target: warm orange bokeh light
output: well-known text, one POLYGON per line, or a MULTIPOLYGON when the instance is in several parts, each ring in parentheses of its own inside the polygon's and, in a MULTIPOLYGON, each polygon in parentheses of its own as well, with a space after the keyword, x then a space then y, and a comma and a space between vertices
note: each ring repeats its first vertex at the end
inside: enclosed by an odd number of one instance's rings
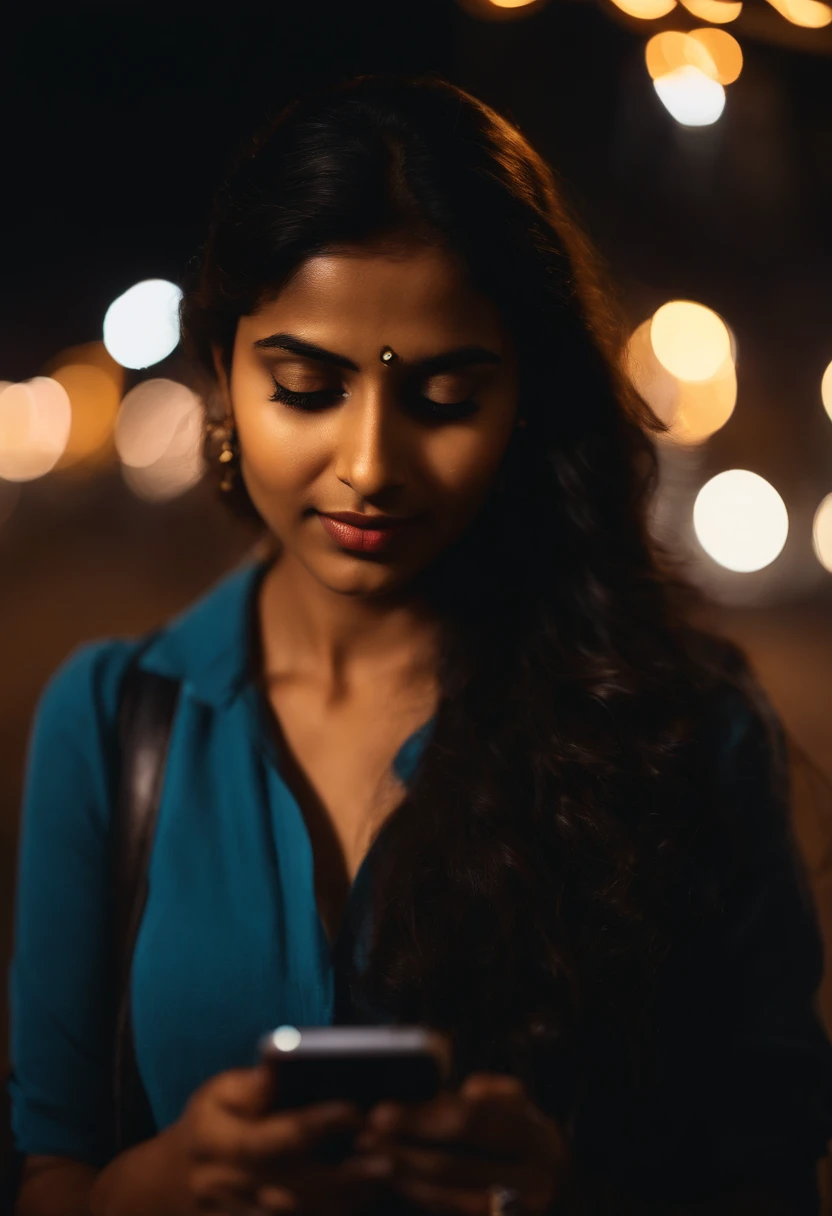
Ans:
POLYGON ((736 81, 741 73, 743 64, 743 56, 739 42, 727 31, 708 27, 693 30, 689 36, 690 40, 702 47, 714 66, 713 78, 724 86, 736 81))
POLYGON ((832 362, 830 362, 823 375, 821 385, 821 397, 823 405, 831 420, 832 418, 832 362))
POLYGON ((819 0, 769 0, 770 4, 784 17, 792 23, 807 28, 820 28, 824 27, 832 22, 832 8, 819 0))
POLYGON ((648 71, 652 79, 656 80, 684 65, 693 65, 713 79, 717 79, 717 67, 705 44, 682 31, 663 31, 650 38, 645 49, 645 57, 648 71))
POLYGON ((741 0, 691 0, 681 0, 686 9, 700 20, 707 21, 714 24, 726 24, 738 18, 742 9, 741 0))
POLYGON ((676 0, 611 0, 617 7, 628 15, 639 19, 650 20, 661 18, 671 12, 676 6, 676 0))
POLYGON ((9 384, 0 394, 0 476, 8 481, 19 482, 37 479, 53 469, 66 447, 71 426, 71 408, 68 396, 61 385, 49 377, 38 376, 24 382, 9 384))
POLYGON ((670 373, 680 379, 697 382, 711 379, 717 375, 731 353, 731 342, 727 328, 719 315, 705 306, 691 300, 673 300, 658 308, 651 321, 651 342, 656 356, 670 373))
POLYGON ((57 466, 61 468, 77 464, 104 461, 112 455, 112 434, 124 385, 125 371, 108 353, 102 342, 91 342, 62 350, 50 363, 49 375, 64 387, 69 397, 72 409, 72 421, 68 444, 57 466))
POLYGON ((735 409, 737 395, 737 382, 735 366, 730 350, 723 363, 709 379, 695 382, 678 379, 657 360, 651 339, 651 317, 637 327, 630 339, 625 352, 625 369, 637 390, 653 411, 671 430, 660 437, 667 441, 688 446, 700 444, 725 425, 735 409))

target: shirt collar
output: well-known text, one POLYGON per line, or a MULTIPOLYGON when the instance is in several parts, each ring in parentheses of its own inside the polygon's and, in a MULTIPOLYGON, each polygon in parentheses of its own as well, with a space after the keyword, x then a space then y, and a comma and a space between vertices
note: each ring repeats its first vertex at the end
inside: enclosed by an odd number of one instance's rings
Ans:
MULTIPOLYGON (((140 668, 183 682, 186 689, 193 698, 215 708, 227 706, 251 680, 250 649, 252 631, 255 627, 256 597, 260 582, 270 562, 249 561, 230 573, 155 635, 139 659, 140 668)), ((394 760, 395 769, 405 784, 409 783, 424 747, 436 724, 435 714, 405 741, 394 760)))
POLYGON ((250 679, 249 655, 257 589, 269 563, 248 561, 228 575, 162 629, 152 640, 138 662, 142 669, 183 681, 189 693, 198 700, 217 708, 227 705, 250 679))

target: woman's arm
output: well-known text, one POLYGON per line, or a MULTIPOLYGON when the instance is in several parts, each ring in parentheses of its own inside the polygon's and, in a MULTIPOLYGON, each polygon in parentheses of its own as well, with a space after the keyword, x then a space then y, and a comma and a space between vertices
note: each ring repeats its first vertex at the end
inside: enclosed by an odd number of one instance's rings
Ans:
POLYGON ((132 652, 130 643, 113 642, 86 646, 70 658, 51 679, 39 702, 29 747, 18 856, 14 943, 9 978, 12 1076, 9 1085, 15 1146, 25 1156, 27 1201, 34 1187, 54 1186, 58 1166, 77 1180, 102 1167, 113 1158, 113 1040, 115 1009, 112 969, 112 894, 110 828, 117 760, 116 718, 121 677, 132 652))
POLYGON ((89 1212, 89 1197, 98 1172, 97 1168, 86 1163, 58 1156, 35 1155, 25 1158, 20 1185, 14 1210, 14 1216, 44 1216, 48 1213, 52 1216, 86 1216, 89 1212))
POLYGON ((192 1216, 193 1210, 184 1185, 185 1171, 176 1140, 176 1124, 158 1135, 118 1155, 102 1169, 66 1157, 38 1155, 26 1158, 14 1216, 159 1216, 192 1216))

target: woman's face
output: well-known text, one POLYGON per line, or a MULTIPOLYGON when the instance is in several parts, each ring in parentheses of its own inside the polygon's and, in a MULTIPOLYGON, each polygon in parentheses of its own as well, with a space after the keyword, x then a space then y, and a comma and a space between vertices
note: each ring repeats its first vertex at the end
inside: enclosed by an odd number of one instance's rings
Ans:
POLYGON ((485 501, 511 437, 517 408, 518 387, 513 344, 494 304, 471 288, 461 267, 448 252, 423 247, 396 254, 363 248, 308 258, 276 296, 255 314, 239 319, 228 383, 215 351, 218 374, 236 423, 244 482, 255 507, 284 548, 326 587, 348 594, 371 595, 401 587, 427 567, 465 531, 485 501), (321 514, 346 511, 403 517, 413 521, 395 530, 381 551, 350 550, 322 524, 321 514), (385 347, 396 353, 389 363, 380 358, 385 347), (429 365, 447 355, 442 367, 429 365))

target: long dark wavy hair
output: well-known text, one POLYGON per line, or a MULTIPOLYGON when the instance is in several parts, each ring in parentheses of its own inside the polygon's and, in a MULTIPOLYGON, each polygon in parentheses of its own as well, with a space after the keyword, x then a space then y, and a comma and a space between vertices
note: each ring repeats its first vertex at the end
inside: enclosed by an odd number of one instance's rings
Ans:
MULTIPOLYGON (((514 125, 477 99, 437 76, 368 75, 324 87, 297 100, 268 121, 235 157, 216 196, 205 245, 191 263, 180 315, 184 347, 202 373, 209 415, 218 409, 212 344, 229 370, 238 317, 253 313, 309 255, 363 243, 430 243, 461 253, 475 285, 495 301, 517 344, 525 429, 515 432, 491 496, 467 533, 417 580, 441 617, 440 699, 434 730, 404 801, 382 827, 384 847, 373 851, 374 928, 365 971, 355 977, 355 991, 392 1020, 424 1023, 447 1031, 454 1043, 456 1080, 477 1068, 517 1072, 541 1095, 541 1059, 572 1060, 579 1085, 602 1033, 636 1076, 648 1066, 660 978, 675 949, 719 925, 723 887, 742 846, 718 795, 717 762, 730 699, 754 711, 756 683, 740 650, 691 624, 697 595, 649 532, 649 506, 658 475, 653 435, 665 430, 621 370, 624 329, 588 242, 567 213, 552 171, 514 125)), ((237 486, 235 508, 257 517, 243 485, 237 486)))

